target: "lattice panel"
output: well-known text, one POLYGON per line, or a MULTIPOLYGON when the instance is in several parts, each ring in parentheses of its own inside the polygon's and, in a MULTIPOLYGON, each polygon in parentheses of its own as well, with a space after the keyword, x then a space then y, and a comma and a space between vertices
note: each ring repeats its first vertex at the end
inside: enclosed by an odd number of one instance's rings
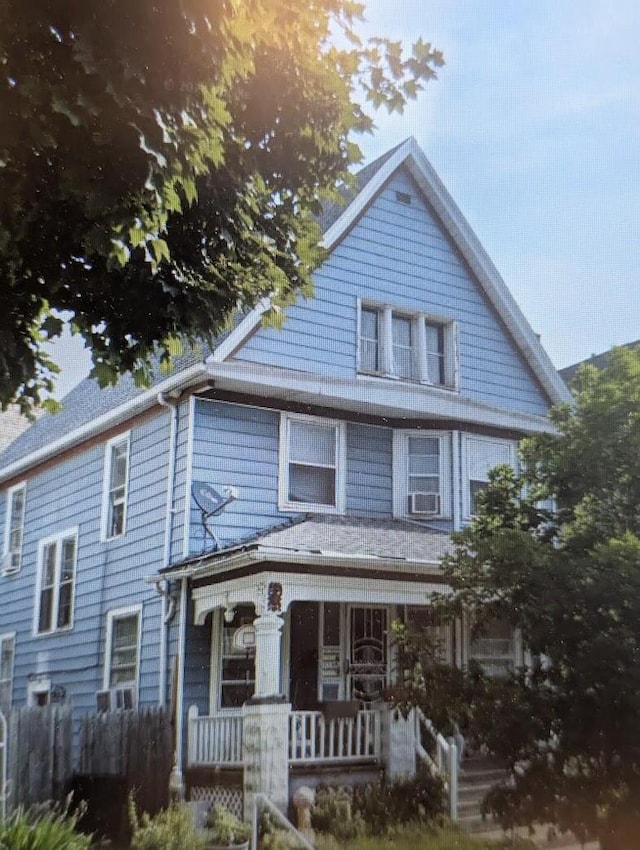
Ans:
POLYGON ((243 790, 239 787, 216 785, 196 785, 191 787, 190 796, 191 801, 202 801, 211 804, 218 804, 223 806, 237 816, 243 818, 243 790))

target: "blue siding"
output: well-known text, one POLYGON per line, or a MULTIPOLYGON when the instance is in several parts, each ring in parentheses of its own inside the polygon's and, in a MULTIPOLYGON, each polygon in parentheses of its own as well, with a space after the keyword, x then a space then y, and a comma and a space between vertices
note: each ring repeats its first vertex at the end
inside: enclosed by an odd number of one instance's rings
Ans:
POLYGON ((547 413, 549 404, 524 360, 469 270, 406 172, 400 170, 315 274, 315 298, 299 302, 287 310, 287 319, 282 331, 262 327, 235 356, 239 359, 330 376, 354 377, 356 373, 357 339, 357 298, 386 302, 401 308, 423 311, 458 320, 460 330, 460 389, 461 395, 496 406, 540 414, 547 413), (411 193, 412 205, 407 206, 396 201, 396 191, 411 193))
POLYGON ((392 430, 387 428, 355 425, 350 423, 347 428, 347 513, 352 515, 390 517, 392 513, 392 430))
MULTIPOLYGON (((211 526, 223 545, 230 545, 297 514, 278 510, 279 440, 280 413, 276 411, 221 402, 197 400, 193 449, 193 480, 203 481, 222 491, 227 484, 239 488, 239 498, 228 506, 222 515, 211 520, 211 526)), ((387 517, 392 516, 392 431, 388 428, 347 423, 346 513, 350 514, 387 517)), ((192 502, 190 550, 194 554, 202 551, 203 541, 199 510, 192 502)), ((205 547, 212 547, 209 539, 205 547)))
MULTIPOLYGON (((50 677, 52 686, 61 685, 79 713, 95 710, 95 691, 102 687, 107 611, 137 603, 142 605, 142 648, 140 666, 140 701, 148 704, 157 701, 160 600, 153 587, 143 582, 143 576, 156 572, 162 565, 167 469, 168 414, 162 414, 135 427, 131 432, 129 485, 126 535, 108 542, 100 542, 100 521, 105 444, 95 445, 30 478, 27 484, 22 569, 16 576, 0 577, 0 591, 3 601, 0 619, 0 632, 16 631, 16 654, 14 670, 14 703, 25 702, 29 675, 39 674, 50 677), (32 636, 39 540, 73 528, 78 528, 78 538, 73 629, 44 636, 32 636)), ((4 496, 2 502, 2 535, 4 531, 4 496)))
MULTIPOLYGON (((275 411, 224 403, 198 400, 196 406, 192 464, 194 481, 203 481, 222 491, 227 484, 239 488, 239 498, 228 506, 222 515, 211 520, 211 526, 223 545, 228 545, 279 522, 284 516, 278 510, 278 474, 279 414, 275 411)), ((201 551, 203 543, 199 511, 192 502, 190 548, 193 553, 201 551)), ((210 539, 206 545, 210 549, 210 539)))

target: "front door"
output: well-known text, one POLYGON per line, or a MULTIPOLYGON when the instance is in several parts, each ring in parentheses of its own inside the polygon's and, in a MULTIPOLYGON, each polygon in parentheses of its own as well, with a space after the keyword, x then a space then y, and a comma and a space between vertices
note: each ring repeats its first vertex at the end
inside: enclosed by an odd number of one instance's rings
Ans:
POLYGON ((347 612, 347 632, 348 630, 346 669, 346 691, 348 699, 356 699, 366 704, 371 704, 381 699, 388 682, 388 608, 382 607, 349 605, 347 612))

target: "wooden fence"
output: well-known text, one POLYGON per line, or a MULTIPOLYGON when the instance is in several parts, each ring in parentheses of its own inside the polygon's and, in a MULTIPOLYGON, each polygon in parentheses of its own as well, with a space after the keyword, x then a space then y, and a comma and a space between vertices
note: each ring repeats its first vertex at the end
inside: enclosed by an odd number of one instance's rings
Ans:
POLYGON ((7 754, 8 768, 7 772, 9 808, 18 805, 28 806, 49 800, 59 800, 63 798, 72 774, 72 722, 71 707, 66 705, 52 705, 45 707, 30 707, 14 708, 8 718, 7 754))
POLYGON ((121 777, 127 792, 134 791, 138 806, 147 812, 154 812, 168 803, 168 785, 173 753, 173 736, 169 711, 154 708, 137 711, 117 711, 88 716, 81 720, 80 741, 79 775, 90 777, 121 777))
POLYGON ((173 738, 170 712, 162 710, 118 711, 84 717, 74 729, 71 706, 54 704, 46 707, 13 708, 7 718, 8 733, 6 747, 8 790, 8 810, 18 805, 26 807, 51 800, 61 801, 71 789, 78 797, 102 799, 113 797, 110 803, 122 809, 128 793, 133 790, 139 807, 152 813, 167 804, 169 776, 172 764, 173 738))

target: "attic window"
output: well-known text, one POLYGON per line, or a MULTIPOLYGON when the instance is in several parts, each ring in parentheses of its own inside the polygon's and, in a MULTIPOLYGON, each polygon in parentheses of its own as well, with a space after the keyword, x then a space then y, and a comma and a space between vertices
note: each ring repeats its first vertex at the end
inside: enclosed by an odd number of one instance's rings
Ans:
POLYGON ((400 203, 406 205, 411 205, 411 194, 404 192, 396 191, 396 200, 400 203))

